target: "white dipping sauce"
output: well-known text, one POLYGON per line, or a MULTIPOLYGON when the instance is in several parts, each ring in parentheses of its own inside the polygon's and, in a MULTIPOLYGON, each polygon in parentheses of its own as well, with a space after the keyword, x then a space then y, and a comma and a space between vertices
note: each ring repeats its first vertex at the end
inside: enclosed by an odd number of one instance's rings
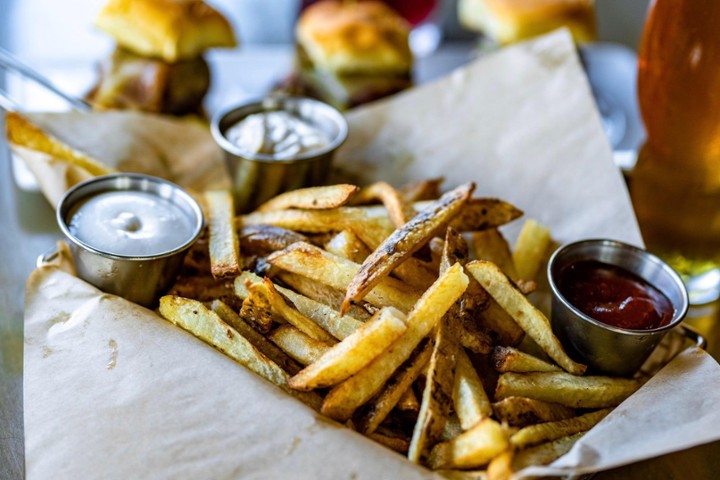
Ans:
POLYGON ((171 251, 184 244, 192 238, 195 228, 194 222, 180 207, 168 200, 151 193, 134 191, 108 191, 91 197, 72 209, 68 226, 71 233, 82 242, 102 252, 126 256, 152 256, 171 251))
POLYGON ((261 154, 270 155, 283 160, 292 158, 314 150, 319 150, 329 145, 330 141, 329 135, 311 123, 285 111, 272 111, 249 115, 228 129, 225 133, 227 139, 241 149, 251 154, 261 154))

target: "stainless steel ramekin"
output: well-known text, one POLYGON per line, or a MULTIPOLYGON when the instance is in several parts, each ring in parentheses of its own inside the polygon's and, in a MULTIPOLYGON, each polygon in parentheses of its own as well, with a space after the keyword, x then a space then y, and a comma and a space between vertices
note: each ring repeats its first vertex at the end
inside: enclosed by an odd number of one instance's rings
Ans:
POLYGON ((213 116, 211 123, 212 135, 220 147, 224 150, 228 169, 232 182, 236 210, 240 213, 250 211, 265 201, 285 191, 323 184, 329 176, 333 156, 338 147, 345 141, 348 131, 347 122, 341 113, 332 107, 320 101, 308 98, 279 96, 234 107, 220 112, 213 116), (224 135, 227 130, 250 114, 283 110, 310 122, 327 133, 332 140, 326 147, 299 155, 290 159, 277 159, 271 155, 263 154, 250 154, 229 141, 224 135))
POLYGON ((591 372, 611 375, 630 376, 636 372, 665 334, 683 320, 688 308, 688 296, 683 281, 673 269, 657 257, 642 249, 613 240, 593 239, 572 243, 561 247, 551 256, 547 271, 552 292, 552 306, 551 321, 554 332, 572 357, 587 364, 591 372), (611 326, 594 319, 580 311, 567 301, 559 290, 556 281, 563 268, 580 260, 595 260, 620 267, 637 275, 661 291, 670 301, 674 309, 673 317, 667 325, 649 330, 631 330, 611 326))
POLYGON ((173 283, 180 269, 185 253, 200 235, 204 225, 204 220, 201 208, 191 195, 178 186, 168 181, 147 175, 118 173, 94 178, 79 184, 68 190, 58 205, 56 213, 58 224, 69 241, 76 270, 79 277, 106 292, 117 295, 144 306, 152 308, 156 306, 158 299, 173 283), (94 195, 110 191, 138 191, 150 193, 173 202, 192 220, 194 228, 191 236, 184 242, 171 250, 154 255, 144 256, 132 256, 112 254, 98 249, 74 236, 68 228, 69 216, 74 206, 94 195))

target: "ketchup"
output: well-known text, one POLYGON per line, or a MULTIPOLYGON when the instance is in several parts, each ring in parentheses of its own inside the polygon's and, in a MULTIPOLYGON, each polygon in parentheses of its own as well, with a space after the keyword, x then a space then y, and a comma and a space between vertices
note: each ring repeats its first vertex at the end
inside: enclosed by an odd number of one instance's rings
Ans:
POLYGON ((627 329, 638 330, 654 329, 668 324, 673 317, 674 309, 668 298, 656 288, 635 274, 619 267, 594 260, 581 260, 566 267, 560 272, 558 286, 561 293, 574 307, 594 319, 611 326, 627 329))

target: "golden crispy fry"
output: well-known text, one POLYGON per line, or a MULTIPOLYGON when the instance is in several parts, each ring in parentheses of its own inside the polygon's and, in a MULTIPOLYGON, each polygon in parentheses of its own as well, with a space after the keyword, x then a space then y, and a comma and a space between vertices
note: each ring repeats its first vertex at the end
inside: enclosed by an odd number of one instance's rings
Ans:
POLYGON ((266 212, 257 212, 239 217, 239 222, 242 226, 253 225, 269 225, 307 233, 321 233, 336 232, 344 230, 349 230, 353 232, 370 248, 374 248, 393 232, 392 224, 387 217, 371 218, 360 208, 346 207, 341 207, 333 210, 289 210, 266 212))
POLYGON ((454 379, 453 392, 454 409, 457 415, 463 430, 468 430, 484 418, 488 418, 493 414, 491 405, 483 386, 482 382, 466 353, 460 348, 457 354, 457 361, 454 379))
POLYGON ((15 112, 5 112, 6 139, 10 145, 24 147, 50 155, 57 159, 82 168, 92 175, 97 176, 115 173, 116 170, 78 150, 67 145, 60 140, 45 132, 41 128, 19 113, 15 112))
POLYGON ((420 408, 420 403, 412 388, 407 388, 400 398, 397 403, 397 409, 404 411, 409 411, 417 413, 420 408))
POLYGON ((415 216, 416 213, 411 202, 406 201, 395 188, 385 182, 376 182, 361 189, 356 196, 352 199, 352 203, 356 205, 368 204, 374 201, 378 201, 382 202, 386 209, 389 217, 396 228, 399 228, 415 216))
POLYGON ((325 244, 325 250, 333 254, 347 259, 357 263, 362 263, 371 252, 363 242, 351 230, 343 230, 334 236, 329 242, 325 244))
POLYGON ((487 468, 487 480, 509 480, 514 472, 512 467, 513 451, 511 450, 506 450, 506 451, 498 455, 491 460, 487 468))
POLYGON ((474 198, 469 200, 459 216, 450 223, 451 227, 460 232, 472 232, 502 226, 521 216, 523 212, 512 205, 499 199, 489 198, 474 198))
POLYGON ((283 228, 266 225, 248 225, 241 228, 238 235, 241 249, 245 254, 260 255, 264 256, 274 251, 279 250, 299 241, 308 241, 304 235, 283 228))
POLYGON ((215 313, 226 323, 235 329, 238 333, 244 337, 263 354, 272 360, 287 372, 292 375, 301 370, 300 366, 281 350, 264 336, 254 329, 248 324, 226 304, 219 300, 214 300, 211 305, 211 309, 215 313))
POLYGON ((439 441, 453 404, 453 392, 456 356, 459 348, 449 326, 450 320, 447 315, 436 325, 434 335, 434 347, 427 370, 420 410, 414 429, 408 454, 408 459, 415 463, 419 463, 433 445, 439 441))
POLYGON ((378 432, 374 432, 366 435, 369 438, 399 453, 403 454, 407 453, 409 446, 409 439, 400 437, 393 436, 378 432))
POLYGON ((326 352, 332 347, 329 344, 312 338, 291 325, 285 324, 272 331, 267 337, 284 352, 302 365, 306 366, 316 361, 326 352))
POLYGON ((521 427, 537 423, 557 421, 573 417, 575 414, 574 410, 568 407, 554 403, 546 402, 524 397, 512 396, 492 404, 493 411, 498 420, 509 425, 521 427))
MULTIPOLYGON (((256 290, 247 294, 244 299, 239 313, 242 318, 252 323, 260 332, 265 333, 269 332, 273 328, 275 321, 275 317, 273 313, 272 307, 266 295, 261 292, 256 290)), ((277 320, 283 320, 281 318, 277 320)))
POLYGON ((633 393, 641 386, 641 382, 635 379, 617 378, 598 376, 579 377, 563 372, 538 372, 534 373, 504 373, 500 375, 495 393, 495 399, 502 399, 513 396, 522 396, 559 404, 574 408, 603 408, 618 405, 633 393))
MULTIPOLYGON (((462 345, 475 353, 489 353, 492 347, 491 338, 480 326, 477 320, 478 313, 486 307, 489 297, 473 277, 469 277, 470 282, 467 289, 459 301, 450 324, 452 329, 462 345)), ((462 266, 467 262, 468 248, 466 240, 450 226, 446 231, 439 268, 441 272, 450 265, 458 261, 462 266)))
MULTIPOLYGON (((346 259, 335 256, 316 247, 305 243, 298 243, 281 251, 276 252, 268 257, 267 261, 272 265, 280 269, 303 275, 337 289, 345 289, 359 270, 360 266, 346 259)), ((404 312, 408 312, 420 296, 420 292, 393 278, 386 278, 375 287, 367 296, 367 301, 380 307, 392 306, 404 312)))
POLYGON ((397 369, 379 394, 364 406, 357 422, 359 431, 366 433, 373 433, 385 419, 391 411, 401 400, 405 394, 424 370, 430 359, 433 349, 433 343, 426 339, 412 354, 410 358, 397 369))
POLYGON ((489 262, 479 261, 473 261, 466 267, 476 279, 504 310, 508 312, 523 330, 559 365, 568 372, 578 375, 584 374, 586 366, 573 361, 565 352, 560 342, 553 333, 548 319, 519 292, 497 266, 489 262))
POLYGON ((451 415, 446 422, 441 435, 441 441, 448 441, 453 439, 460 435, 464 431, 461 426, 460 421, 456 415, 451 415))
POLYGON ((412 352, 460 296, 467 286, 468 280, 460 265, 456 264, 441 276, 422 296, 408 316, 408 328, 404 335, 390 348, 364 369, 355 375, 332 389, 326 397, 323 406, 323 413, 337 420, 347 420, 359 406, 365 403, 374 395, 401 364, 410 356, 412 352))
POLYGON ((517 272, 508 242, 497 228, 493 228, 473 233, 473 242, 475 253, 475 257, 480 260, 485 260, 494 263, 511 279, 515 282, 519 279, 517 272))
POLYGON ((230 192, 226 190, 206 191, 204 195, 205 205, 208 213, 209 249, 212 275, 216 278, 220 278, 239 275, 241 269, 240 264, 240 246, 234 221, 234 205, 233 198, 230 192))
POLYGON ((216 314, 197 301, 173 296, 165 296, 160 299, 159 312, 165 319, 186 330, 205 342, 214 347, 250 370, 292 394, 314 408, 317 408, 319 399, 316 395, 293 391, 287 387, 288 374, 274 362, 264 355, 245 338, 227 324, 216 314))
POLYGON ((352 301, 356 302, 362 299, 382 280, 387 277, 394 268, 420 248, 460 212, 475 188, 475 184, 469 183, 447 193, 400 228, 396 230, 366 259, 347 287, 345 300, 341 309, 341 313, 345 311, 352 301))
POLYGON ((250 280, 246 280, 246 287, 252 297, 253 292, 257 292, 265 297, 269 303, 274 314, 281 317, 304 333, 315 339, 331 344, 337 342, 334 338, 317 324, 303 315, 292 306, 288 305, 274 287, 274 284, 266 278, 261 282, 252 283, 250 280))
POLYGON ((515 321, 493 298, 489 298, 485 307, 479 314, 479 321, 491 331, 491 336, 496 339, 497 343, 505 345, 515 346, 521 343, 525 335, 524 331, 515 321))
POLYGON ((391 307, 386 307, 351 335, 335 345, 316 361, 291 378, 288 385, 294 389, 307 391, 312 389, 330 387, 346 379, 363 368, 376 358, 407 330, 405 314, 391 307))
POLYGON ((511 347, 506 347, 498 346, 494 348, 491 359, 494 368, 499 372, 514 372, 518 373, 535 372, 546 372, 561 371, 560 368, 536 357, 511 347))
POLYGON ((500 424, 488 418, 483 420, 467 431, 450 441, 437 444, 432 450, 428 462, 430 467, 434 469, 441 468, 471 468, 480 467, 488 463, 492 458, 506 450, 509 445, 506 434, 500 424))
POLYGON ((415 202, 425 200, 433 200, 439 198, 441 195, 440 186, 445 179, 441 177, 440 178, 411 182, 399 188, 399 192, 404 199, 409 202, 415 202))
POLYGON ((431 265, 417 258, 411 256, 406 259, 393 270, 392 274, 397 277, 410 286, 418 289, 425 290, 434 282, 437 277, 437 270, 434 270, 431 265))
POLYGON ((345 205, 359 190, 357 186, 346 184, 335 184, 337 185, 304 188, 294 190, 278 195, 259 206, 256 210, 258 212, 265 212, 290 209, 331 209, 345 205))
POLYGON ((565 437, 527 449, 515 453, 512 460, 512 471, 518 471, 531 465, 546 465, 551 463, 555 460, 569 451, 575 443, 578 440, 584 435, 584 431, 576 434, 565 437))
POLYGON ((586 431, 593 427, 610 413, 611 409, 601 409, 580 416, 554 422, 550 422, 527 426, 511 436, 510 443, 514 448, 519 449, 545 442, 556 440, 563 437, 586 431))
POLYGON ((548 248, 551 243, 551 238, 549 229, 532 219, 528 219, 524 224, 518 238, 513 254, 513 259, 517 270, 518 278, 529 280, 533 280, 536 278, 538 271, 546 256, 548 248))
MULTIPOLYGON (((351 334, 361 326, 363 323, 348 315, 340 316, 338 312, 327 306, 283 287, 275 285, 275 289, 292 302, 299 312, 312 320, 336 338, 342 340, 351 334)), ((249 280, 253 282, 263 281, 260 277, 250 272, 244 272, 234 281, 235 293, 241 298, 246 298, 249 294, 245 285, 245 280, 249 280)))
MULTIPOLYGON (((289 272, 284 271, 280 271, 275 277, 290 288, 300 294, 329 307, 334 310, 339 311, 341 305, 344 297, 341 291, 304 276, 289 272)), ((373 314, 379 312, 379 308, 365 303, 361 305, 354 305, 349 309, 348 314, 353 318, 363 321, 369 320, 373 314)))
MULTIPOLYGON (((473 232, 502 226, 521 216, 523 212, 512 205, 499 199, 489 198, 472 198, 467 201, 458 216, 450 222, 450 226, 460 232, 473 232)), ((384 218, 390 224, 385 207, 368 206, 366 207, 359 207, 368 217, 379 221, 384 218)), ((417 212, 427 208, 435 202, 423 201, 412 204, 417 212)))

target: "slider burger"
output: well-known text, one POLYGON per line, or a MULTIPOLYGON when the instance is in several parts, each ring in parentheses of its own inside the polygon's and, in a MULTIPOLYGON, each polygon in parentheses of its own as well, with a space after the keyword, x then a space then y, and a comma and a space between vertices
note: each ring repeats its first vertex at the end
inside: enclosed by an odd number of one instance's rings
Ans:
POLYGON ((333 0, 324 0, 313 4, 303 11, 296 26, 297 51, 295 73, 289 82, 288 89, 291 93, 314 97, 342 110, 395 93, 412 85, 411 73, 413 58, 408 42, 410 26, 402 17, 384 3, 377 1, 364 1, 344 2, 333 0))
POLYGON ((458 7, 459 22, 467 29, 481 32, 499 44, 507 44, 530 38, 564 26, 568 27, 576 43, 590 42, 596 39, 596 24, 594 6, 594 0, 459 0, 458 7))
POLYGON ((96 18, 96 26, 115 38, 117 46, 111 57, 101 64, 99 81, 88 95, 88 99, 94 107, 102 109, 132 109, 158 113, 180 115, 202 113, 202 101, 210 86, 210 70, 203 56, 204 51, 212 47, 235 47, 236 42, 231 26, 224 16, 201 0, 110 0, 96 18))

